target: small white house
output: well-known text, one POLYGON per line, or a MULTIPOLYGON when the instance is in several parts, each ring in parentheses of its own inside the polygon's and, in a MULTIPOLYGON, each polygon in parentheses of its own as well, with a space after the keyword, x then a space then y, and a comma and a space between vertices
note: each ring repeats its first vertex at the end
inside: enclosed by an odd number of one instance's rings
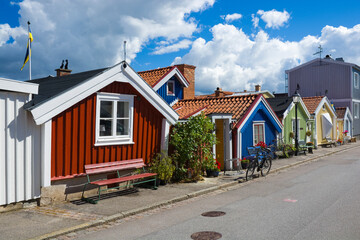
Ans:
POLYGON ((31 100, 33 94, 38 94, 38 84, 24 82, 0 78, 0 205, 6 205, 11 203, 25 201, 38 198, 40 197, 41 179, 41 159, 40 155, 41 131, 40 126, 37 126, 30 113, 24 109, 24 105, 31 100))

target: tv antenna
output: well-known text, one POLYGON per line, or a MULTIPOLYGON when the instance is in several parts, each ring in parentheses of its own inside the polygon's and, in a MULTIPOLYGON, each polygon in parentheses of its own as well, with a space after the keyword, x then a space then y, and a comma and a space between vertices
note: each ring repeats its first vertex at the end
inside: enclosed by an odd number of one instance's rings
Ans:
POLYGON ((318 48, 320 50, 312 55, 317 55, 318 53, 321 60, 321 53, 323 52, 323 48, 321 46, 320 44, 318 48))
POLYGON ((126 43, 128 42, 124 41, 124 61, 126 61, 126 43))

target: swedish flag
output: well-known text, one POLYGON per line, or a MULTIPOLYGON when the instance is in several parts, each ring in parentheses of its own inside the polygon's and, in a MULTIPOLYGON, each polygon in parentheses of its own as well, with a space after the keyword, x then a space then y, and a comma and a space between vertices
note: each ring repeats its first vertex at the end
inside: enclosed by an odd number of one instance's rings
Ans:
POLYGON ((22 70, 27 62, 28 62, 31 55, 31 42, 33 41, 33 37, 31 32, 30 25, 28 29, 29 30, 28 37, 30 38, 27 38, 31 41, 28 41, 26 54, 25 57, 23 65, 21 69, 22 72, 22 70))

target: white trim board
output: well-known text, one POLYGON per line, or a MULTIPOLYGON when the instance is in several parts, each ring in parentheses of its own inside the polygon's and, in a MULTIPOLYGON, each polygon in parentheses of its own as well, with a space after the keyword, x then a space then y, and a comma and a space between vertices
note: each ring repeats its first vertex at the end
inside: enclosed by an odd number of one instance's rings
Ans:
POLYGON ((177 67, 174 67, 167 75, 154 85, 153 88, 156 91, 168 81, 171 77, 176 76, 177 78, 184 87, 188 87, 189 85, 188 81, 185 78, 181 73, 177 67))
POLYGON ((16 80, 12 80, 3 78, 0 78, 0 90, 10 91, 23 93, 34 94, 38 94, 38 89, 39 85, 34 83, 24 82, 16 80))
POLYGON ((37 126, 51 119, 58 114, 69 108, 80 101, 110 84, 115 81, 129 83, 164 116, 170 123, 174 124, 178 118, 178 114, 140 77, 127 63, 123 61, 97 75, 86 80, 70 89, 65 92, 61 93, 46 101, 34 107, 28 109, 32 114, 37 126))

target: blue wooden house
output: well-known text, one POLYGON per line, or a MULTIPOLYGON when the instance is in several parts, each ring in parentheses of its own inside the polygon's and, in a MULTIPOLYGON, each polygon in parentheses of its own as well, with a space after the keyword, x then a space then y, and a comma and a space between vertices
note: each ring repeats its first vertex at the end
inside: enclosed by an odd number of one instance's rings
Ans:
POLYGON ((248 155, 247 147, 255 145, 262 141, 269 145, 282 132, 283 126, 278 118, 262 94, 250 94, 252 95, 209 97, 204 97, 184 100, 180 100, 172 107, 179 115, 179 120, 186 121, 189 117, 194 116, 202 112, 211 119, 215 126, 215 132, 218 143, 213 146, 213 152, 216 158, 220 162, 222 170, 226 159, 237 158, 241 158, 248 155))
POLYGON ((178 100, 185 99, 189 99, 194 97, 195 66, 184 64, 179 65, 171 66, 168 67, 145 71, 139 72, 137 73, 166 101, 169 105, 174 105, 178 100))

